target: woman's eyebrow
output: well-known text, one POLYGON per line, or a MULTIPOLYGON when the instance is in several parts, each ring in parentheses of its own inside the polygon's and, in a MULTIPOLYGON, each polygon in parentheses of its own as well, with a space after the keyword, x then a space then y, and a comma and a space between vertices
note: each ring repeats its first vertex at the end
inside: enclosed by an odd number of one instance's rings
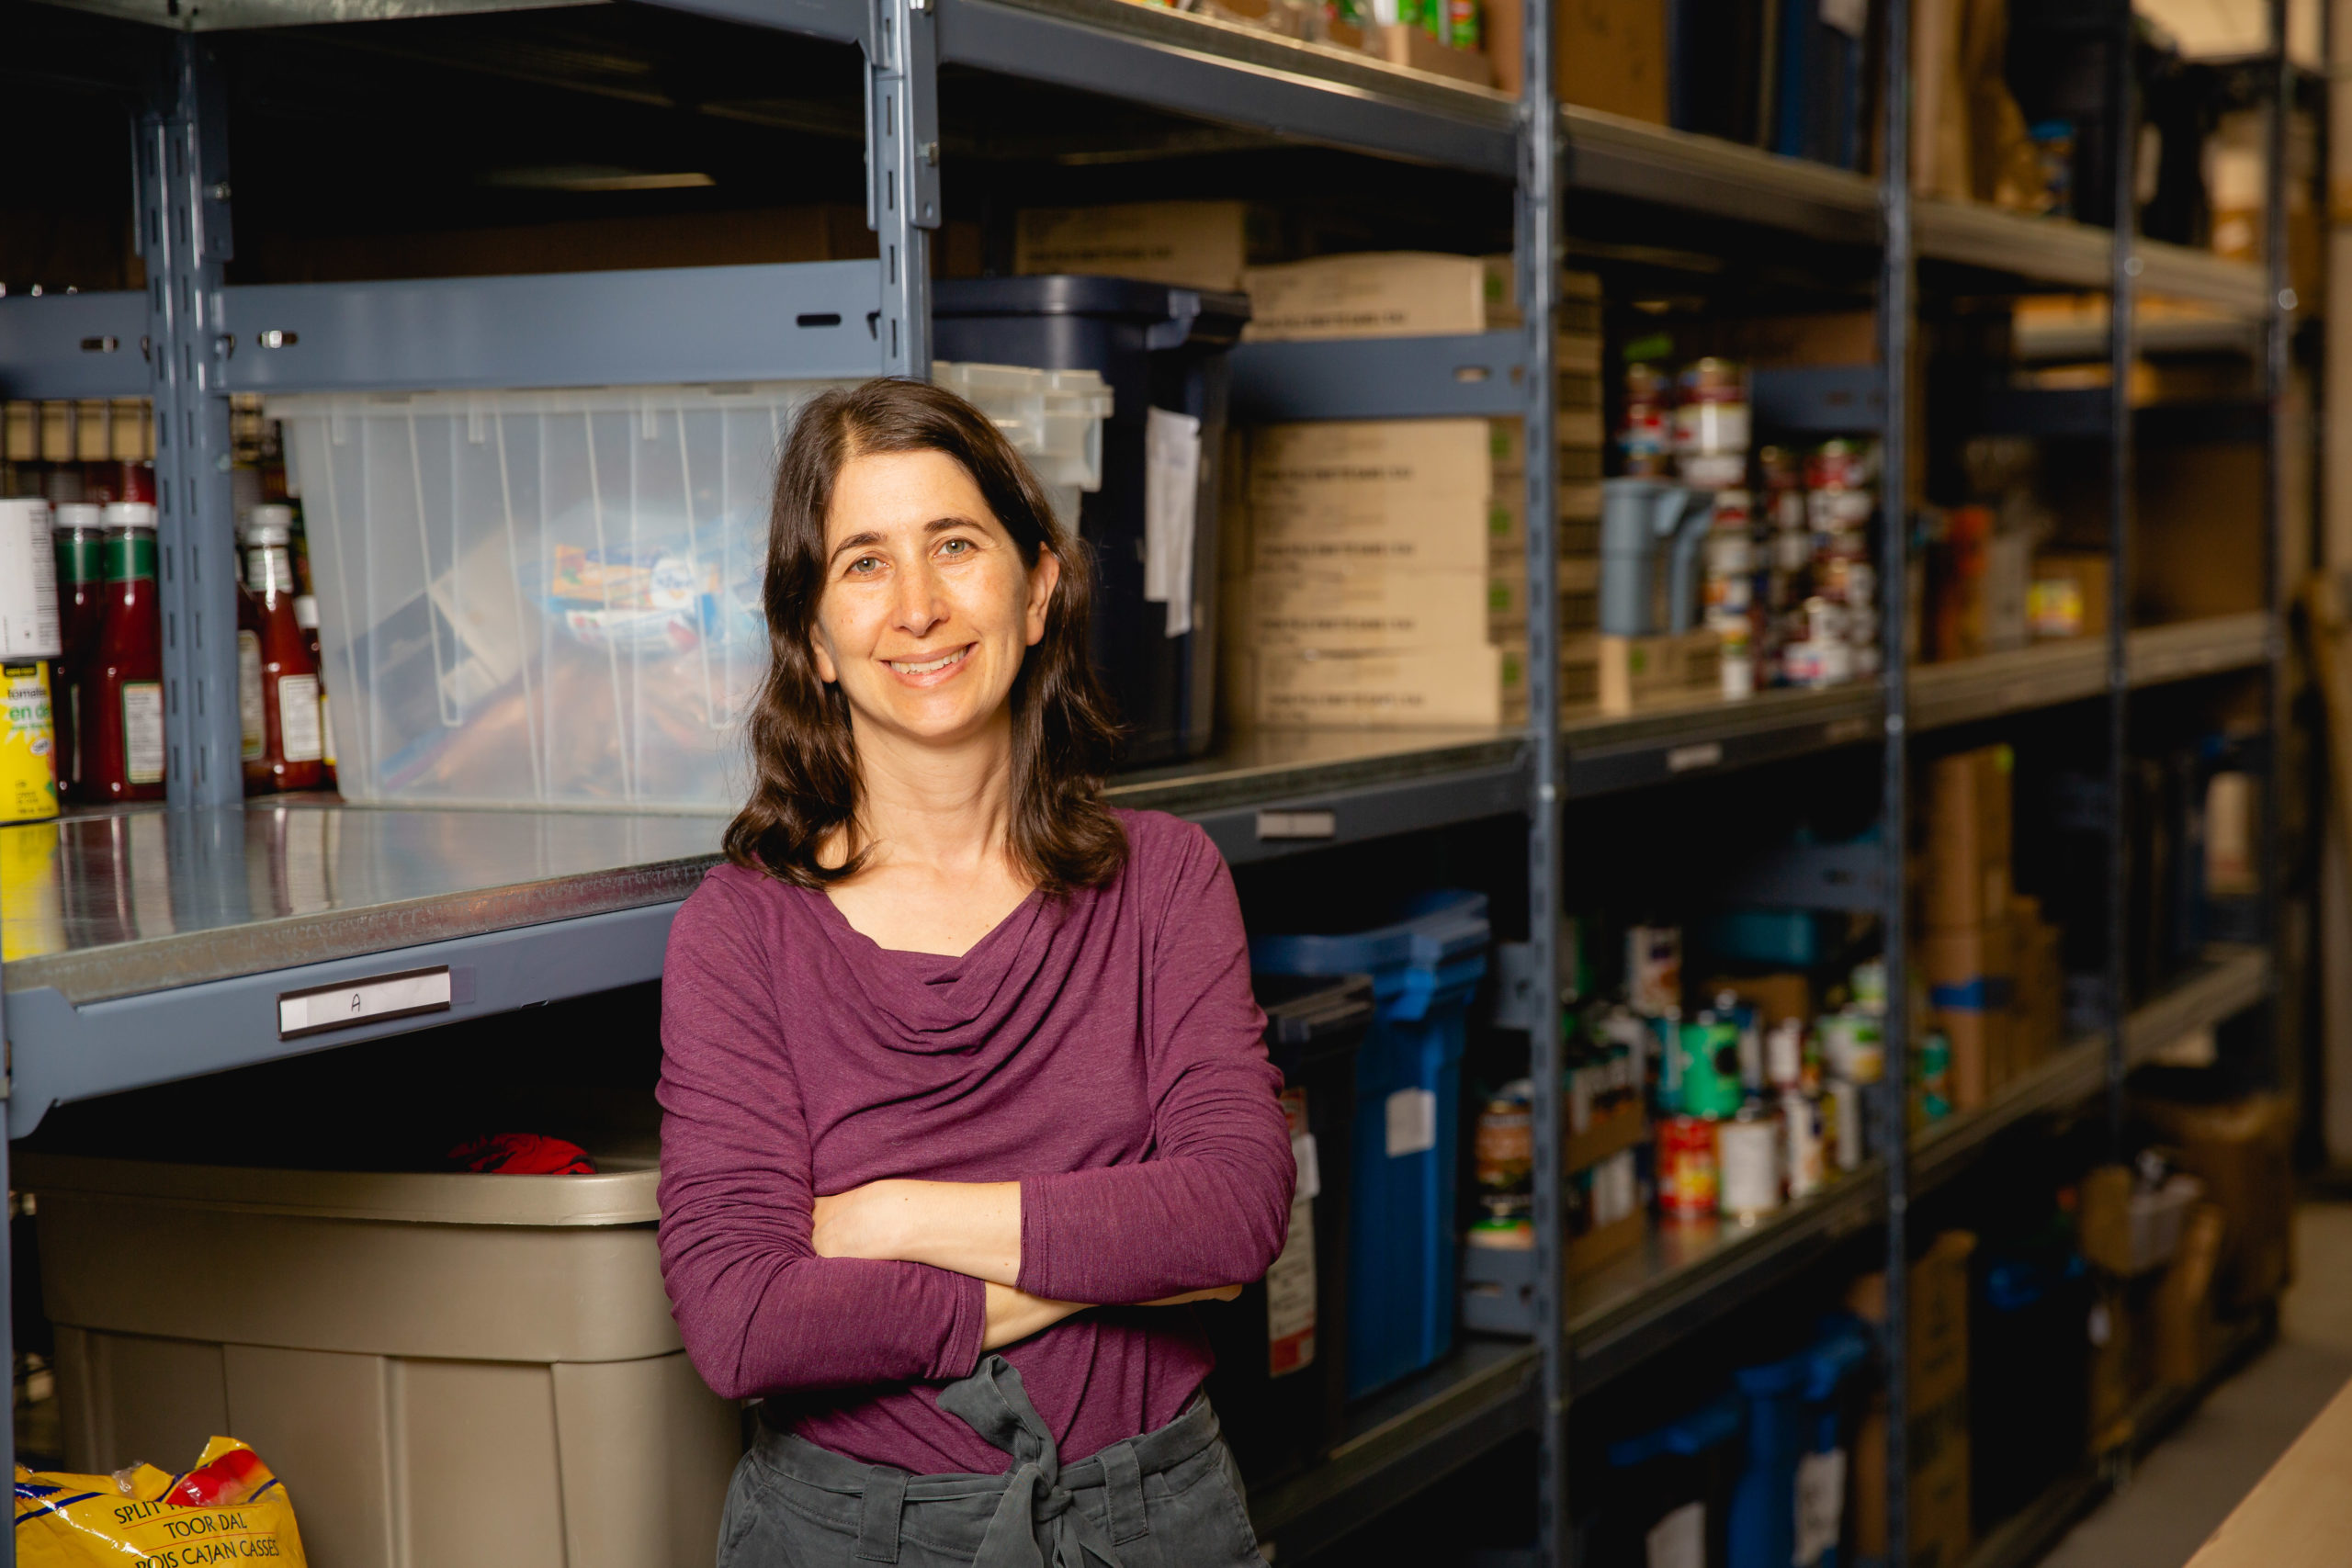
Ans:
POLYGON ((865 531, 846 537, 838 544, 830 554, 828 559, 832 558, 848 550, 872 547, 884 542, 882 534, 875 531, 865 531))

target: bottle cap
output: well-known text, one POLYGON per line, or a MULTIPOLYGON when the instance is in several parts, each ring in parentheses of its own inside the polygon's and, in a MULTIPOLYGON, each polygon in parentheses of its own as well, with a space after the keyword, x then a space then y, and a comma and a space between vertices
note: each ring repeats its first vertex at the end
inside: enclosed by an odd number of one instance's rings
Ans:
POLYGON ((254 506, 245 513, 242 531, 246 544, 259 546, 283 545, 291 542, 292 509, 284 504, 266 503, 254 506))
POLYGON ((151 503, 137 502, 108 502, 104 509, 105 525, 111 528, 131 528, 154 529, 157 525, 157 508, 151 503))
POLYGON ((102 504, 87 502, 68 502, 57 505, 53 510, 52 527, 60 532, 76 529, 92 529, 104 526, 106 508, 102 504))

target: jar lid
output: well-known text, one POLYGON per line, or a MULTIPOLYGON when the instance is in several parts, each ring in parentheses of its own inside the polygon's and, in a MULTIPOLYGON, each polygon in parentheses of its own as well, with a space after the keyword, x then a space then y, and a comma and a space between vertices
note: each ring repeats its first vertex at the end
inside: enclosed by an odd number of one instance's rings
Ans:
POLYGON ((102 504, 88 502, 66 502, 56 505, 53 510, 52 527, 59 532, 79 529, 96 529, 104 525, 106 509, 102 504))
POLYGON ((104 509, 104 521, 108 527, 154 529, 157 525, 157 509, 153 503, 139 502, 118 502, 107 503, 104 509))
POLYGON ((290 506, 275 503, 263 503, 248 509, 244 515, 243 533, 247 543, 254 545, 283 545, 290 542, 293 515, 290 506))

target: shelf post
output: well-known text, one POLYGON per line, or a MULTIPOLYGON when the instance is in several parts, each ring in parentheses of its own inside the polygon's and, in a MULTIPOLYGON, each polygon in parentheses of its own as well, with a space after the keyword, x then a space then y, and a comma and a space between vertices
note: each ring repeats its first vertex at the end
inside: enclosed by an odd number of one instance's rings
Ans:
POLYGON ((1528 340, 1525 420, 1530 761, 1528 924, 1531 967, 1530 1065, 1533 1144, 1532 1185, 1536 1244, 1534 1307, 1542 1355, 1538 1437, 1539 1560, 1549 1568, 1568 1568, 1572 1559, 1566 1436, 1569 1391, 1565 1318, 1561 1077, 1560 885, 1564 878, 1557 568, 1556 323, 1563 276, 1563 124, 1556 94, 1553 0, 1526 0, 1523 9, 1521 95, 1519 107, 1520 164, 1516 207, 1518 286, 1528 340))
POLYGON ((163 621, 167 797, 173 808, 238 804, 243 800, 236 595, 238 577, 231 468, 230 412, 223 370, 237 344, 224 327, 223 264, 232 254, 224 86, 218 62, 198 34, 182 32, 174 36, 164 81, 140 127, 136 156, 138 250, 147 271, 148 353, 156 430, 158 591, 163 621))
POLYGON ((2137 353, 2135 299, 2143 264, 2136 253, 2137 216, 2135 153, 2138 136, 2133 19, 2130 4, 2116 0, 2109 64, 2109 112, 2114 169, 2110 294, 2110 382, 2109 400, 2109 513, 2110 541, 2108 645, 2108 803, 2105 857, 2107 1097, 2109 1156, 2120 1155, 2124 1114, 2123 1084, 2129 1066, 2125 1025, 2128 1014, 2128 846, 2124 807, 2128 776, 2131 682, 2128 653, 2136 468, 2135 428, 2129 390, 2137 353))
POLYGON ((1883 93, 1882 261, 1877 322, 1883 379, 1881 573, 1883 718, 1881 830, 1883 963, 1884 966, 1883 1068, 1877 1102, 1886 1190, 1884 1323, 1887 1562, 1899 1568, 1909 1561, 1908 1353, 1909 1010, 1906 872, 1908 782, 1906 613, 1911 525, 1910 361, 1915 310, 1915 243, 1913 229, 1910 8, 1908 0, 1885 0, 1883 93))
MULTIPOLYGON (((13 1310, 14 1272, 13 1266, 13 1190, 9 1168, 10 1149, 5 1124, 5 1103, 13 1077, 13 1051, 9 1048, 5 988, 0 988, 0 1195, 10 1201, 0 1206, 0 1220, 7 1227, 0 1240, 0 1344, 6 1348, 11 1371, 11 1410, 9 1421, 0 1425, 0 1461, 6 1461, 6 1472, 13 1476, 17 1457, 14 1443, 14 1394, 16 1368, 13 1310)), ((15 1562, 13 1535, 7 1550, 0 1552, 0 1568, 12 1568, 15 1562)))
POLYGON ((885 375, 928 378, 932 365, 928 237, 941 223, 935 15, 933 0, 869 0, 865 57, 867 219, 878 240, 883 290, 874 325, 885 375))
MULTIPOLYGON (((2300 304, 2293 283, 2287 209, 2290 133, 2296 103, 2296 79, 2289 51, 2289 0, 2268 0, 2272 99, 2267 128, 2265 254, 2267 281, 2265 346, 2266 477, 2263 523, 2265 634, 2264 664, 2267 734, 2259 804, 2257 886, 2260 937, 2273 953, 2274 974, 2284 953, 2284 878, 2280 821, 2285 798, 2282 740, 2289 722, 2288 672, 2285 662, 2286 570, 2284 542, 2288 475, 2283 434, 2291 375, 2295 312, 2300 304)), ((2267 1012, 2272 1046, 2272 1073, 2290 1085, 2299 1079, 2301 1041, 2288 1041, 2282 1029, 2290 1010, 2279 1005, 2285 976, 2275 979, 2267 1012), (2299 1070, 2288 1075, 2285 1053, 2295 1051, 2299 1070)))

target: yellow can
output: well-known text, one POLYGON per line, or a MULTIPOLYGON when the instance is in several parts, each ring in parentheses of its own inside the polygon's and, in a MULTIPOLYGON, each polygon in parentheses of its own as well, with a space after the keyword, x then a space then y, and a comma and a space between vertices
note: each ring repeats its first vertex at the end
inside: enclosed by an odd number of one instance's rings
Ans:
POLYGON ((60 827, 45 821, 0 827, 0 960, 9 963, 62 950, 65 946, 62 895, 60 827))
POLYGON ((0 822, 37 821, 56 818, 59 809, 55 761, 55 736, 48 660, 0 663, 0 822))

